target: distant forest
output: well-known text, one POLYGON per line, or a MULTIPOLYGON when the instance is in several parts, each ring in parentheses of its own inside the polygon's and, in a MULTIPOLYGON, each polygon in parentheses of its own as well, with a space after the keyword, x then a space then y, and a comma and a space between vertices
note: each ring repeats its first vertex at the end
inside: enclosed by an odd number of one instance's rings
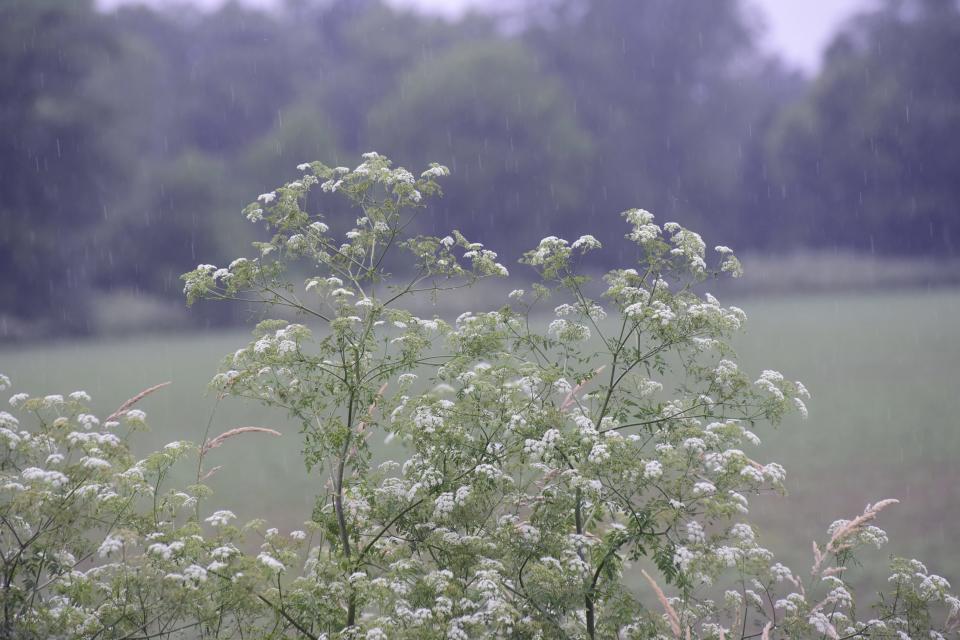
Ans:
POLYGON ((83 331, 98 292, 131 291, 173 299, 182 296, 179 274, 212 257, 232 255, 257 232, 238 212, 258 194, 296 176, 296 164, 312 160, 355 166, 362 152, 374 149, 413 169, 433 160, 450 166, 444 197, 422 218, 425 233, 457 229, 495 249, 508 264, 545 235, 593 234, 614 244, 626 230, 616 213, 636 206, 704 232, 708 243, 768 252, 832 247, 890 255, 952 256, 960 239, 960 11, 956 0, 889 0, 846 23, 830 45, 818 76, 809 78, 760 50, 752 4, 732 0, 528 0, 506 18, 473 14, 454 22, 392 8, 377 0, 290 1, 272 14, 231 3, 213 13, 128 6, 102 13, 88 0, 0 0, 0 316, 53 323, 61 331, 83 331))

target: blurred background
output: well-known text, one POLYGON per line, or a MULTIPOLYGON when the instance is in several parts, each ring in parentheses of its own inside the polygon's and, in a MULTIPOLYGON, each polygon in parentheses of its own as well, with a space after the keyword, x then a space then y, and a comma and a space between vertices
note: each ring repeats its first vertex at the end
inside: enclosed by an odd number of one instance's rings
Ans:
MULTIPOLYGON (((161 445, 175 435, 198 440, 213 404, 199 395, 220 357, 244 341, 249 312, 213 303, 185 309, 179 275, 200 263, 222 264, 245 252, 258 231, 238 213, 254 196, 296 176, 295 165, 310 160, 354 166, 372 148, 413 169, 435 160, 450 167, 443 200, 431 205, 423 230, 445 233, 453 227, 494 249, 508 265, 545 235, 594 234, 610 247, 608 267, 630 259, 617 245, 625 230, 619 211, 638 206, 702 232, 709 246, 727 244, 742 254, 748 275, 725 295, 747 309, 753 319, 740 351, 748 366, 780 368, 806 381, 814 395, 809 424, 790 424, 768 437, 770 455, 794 472, 790 499, 759 508, 774 537, 807 548, 828 523, 885 496, 905 500, 888 518, 897 549, 943 565, 960 585, 960 471, 960 289, 960 3, 956 0, 281 0, 270 1, 0 0, 0 343, 0 368, 23 390, 58 393, 83 384, 108 410, 142 388, 172 377, 173 391, 150 398, 161 445)), ((242 503, 255 487, 295 487, 270 503, 279 518, 291 511, 291 495, 309 502, 312 479, 298 469, 296 435, 274 452, 238 444, 238 469, 225 495, 242 503)), ((274 427, 282 418, 247 405, 219 408, 216 422, 225 428, 257 420, 274 427)))
POLYGON ((619 212, 635 205, 700 231, 708 241, 760 256, 765 286, 873 285, 960 281, 956 255, 960 232, 960 11, 956 0, 826 0, 798 3, 781 0, 456 0, 259 0, 255 2, 92 0, 0 0, 0 335, 8 339, 224 322, 237 318, 224 308, 184 312, 179 275, 199 262, 218 263, 240 253, 251 233, 238 211, 256 195, 296 176, 295 164, 311 160, 354 165, 363 151, 375 149, 410 167, 437 160, 453 169, 444 197, 428 218, 441 232, 457 227, 513 260, 547 234, 576 235, 588 231, 609 242, 624 234, 619 212))

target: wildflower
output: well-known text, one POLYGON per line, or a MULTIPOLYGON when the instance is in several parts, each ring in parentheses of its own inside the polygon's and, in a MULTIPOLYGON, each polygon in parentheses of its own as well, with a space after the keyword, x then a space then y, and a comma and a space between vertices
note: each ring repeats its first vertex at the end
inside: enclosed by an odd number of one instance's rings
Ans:
POLYGON ((793 578, 792 572, 789 568, 778 562, 770 567, 770 572, 778 583, 787 580, 792 582, 793 578))
POLYGON ((387 181, 391 183, 414 184, 416 180, 411 172, 404 168, 400 167, 392 171, 387 181))
POLYGON ((435 515, 441 517, 450 513, 453 511, 455 504, 454 494, 447 492, 439 495, 435 500, 435 515))
POLYGON ((334 193, 344 184, 342 179, 337 180, 331 179, 321 184, 321 189, 325 192, 330 193, 334 193))
POLYGON ((272 571, 279 573, 284 571, 286 567, 278 560, 272 556, 262 551, 257 557, 258 561, 272 571))
POLYGON ((696 520, 692 520, 686 524, 686 538, 692 543, 697 544, 701 544, 705 542, 706 538, 705 532, 702 526, 696 520))
POLYGON ((686 571, 689 567, 690 563, 695 559, 695 555, 687 547, 681 546, 677 546, 674 552, 673 561, 674 563, 680 571, 686 571))
POLYGON ((30 398, 29 394, 25 393, 17 393, 10 397, 9 402, 12 407, 17 408, 30 398))
POLYGON ((106 469, 111 467, 111 465, 108 461, 92 456, 84 456, 80 462, 83 467, 87 469, 106 469))
POLYGON ((588 456, 589 461, 594 464, 600 464, 606 461, 610 458, 610 454, 606 445, 598 443, 593 446, 588 456))
POLYGON ((141 424, 145 422, 146 418, 146 414, 144 411, 137 409, 131 409, 126 412, 124 416, 128 423, 134 423, 141 424))
POLYGON ((601 244, 593 235, 583 235, 571 244, 571 249, 580 249, 585 252, 591 250, 601 248, 601 244))
POLYGON ((747 465, 741 470, 740 474, 744 477, 758 484, 764 482, 764 477, 762 471, 751 465, 747 465))
POLYGON ((815 628, 818 633, 825 635, 831 638, 839 638, 838 633, 830 621, 825 614, 819 611, 817 611, 809 615, 808 623, 815 628))
POLYGON ((732 526, 730 530, 730 535, 735 538, 747 542, 751 542, 756 538, 753 529, 747 524, 739 523, 732 526))
POLYGON ((107 557, 114 552, 119 551, 123 546, 123 541, 121 538, 108 535, 98 548, 98 553, 101 558, 107 557))
POLYGON ((426 178, 437 177, 441 177, 449 175, 449 169, 445 166, 436 164, 421 173, 421 177, 426 178))
POLYGON ((78 390, 80 391, 75 391, 69 394, 69 399, 73 401, 80 402, 91 402, 91 397, 86 391, 78 390))
POLYGON ((216 548, 210 552, 211 557, 221 560, 229 559, 233 555, 239 554, 238 549, 230 544, 216 548))
POLYGON ((716 549, 714 553, 718 560, 724 565, 728 567, 734 567, 742 556, 742 551, 738 548, 726 546, 723 546, 716 549))
POLYGON ((216 527, 225 526, 228 524, 229 520, 236 518, 235 514, 228 510, 219 510, 204 520, 216 527))
POLYGON ((185 578, 197 582, 205 582, 207 579, 207 570, 200 566, 195 564, 192 564, 184 569, 183 574, 185 578))
POLYGON ((169 544, 159 543, 160 542, 149 545, 146 551, 148 554, 157 556, 165 560, 169 560, 173 555, 174 551, 169 544))
POLYGON ((655 479, 660 477, 663 471, 662 464, 658 461, 654 461, 645 462, 644 469, 644 478, 649 479, 655 479))
POLYGON ((693 494, 698 496, 711 495, 716 492, 716 487, 710 482, 703 481, 695 483, 693 490, 693 494))
POLYGON ((44 470, 36 467, 30 467, 25 469, 21 473, 21 477, 28 481, 34 481, 52 485, 54 487, 61 487, 69 481, 68 477, 62 473, 55 471, 44 470))

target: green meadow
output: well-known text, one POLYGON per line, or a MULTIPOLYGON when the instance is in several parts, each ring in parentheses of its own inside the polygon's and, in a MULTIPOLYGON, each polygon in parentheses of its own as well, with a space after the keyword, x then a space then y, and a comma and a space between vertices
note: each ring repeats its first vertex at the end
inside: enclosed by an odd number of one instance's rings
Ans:
MULTIPOLYGON (((826 526, 836 519, 856 515, 869 502, 893 497, 902 503, 884 512, 878 524, 889 531, 892 543, 877 554, 915 556, 960 585, 960 463, 960 289, 748 298, 737 301, 751 319, 736 344, 742 367, 752 373, 771 367, 805 383, 812 394, 808 421, 792 418, 777 429, 760 427, 761 451, 748 452, 756 459, 778 461, 787 468, 789 495, 753 498, 753 511, 767 545, 799 572, 810 564, 810 540, 824 540, 826 526)), ((202 440, 209 424, 211 436, 238 426, 265 426, 283 431, 281 439, 254 433, 233 439, 211 453, 207 466, 224 465, 210 482, 217 493, 210 508, 231 508, 243 518, 263 517, 280 526, 294 527, 311 511, 315 489, 326 480, 322 475, 308 476, 300 460, 297 428, 282 415, 233 398, 219 402, 205 388, 223 356, 247 342, 247 331, 159 335, 7 346, 0 351, 0 371, 14 379, 12 392, 65 393, 82 388, 94 396, 94 409, 102 416, 142 389, 167 380, 174 384, 141 401, 152 430, 139 436, 135 449, 142 453, 176 439, 202 440)))

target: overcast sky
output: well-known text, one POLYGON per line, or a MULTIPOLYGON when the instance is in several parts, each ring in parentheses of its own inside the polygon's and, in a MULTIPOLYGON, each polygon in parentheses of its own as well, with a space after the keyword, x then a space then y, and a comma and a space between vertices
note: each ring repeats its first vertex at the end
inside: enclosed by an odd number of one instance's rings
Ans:
MULTIPOLYGON (((841 22, 858 11, 873 5, 877 0, 746 0, 748 4, 757 6, 765 22, 767 31, 764 43, 766 47, 777 52, 790 63, 814 72, 818 66, 821 53, 833 33, 841 22)), ((481 8, 495 3, 502 7, 508 0, 389 0, 393 5, 410 6, 455 17, 469 7, 481 8)), ((101 7, 108 8, 124 3, 142 1, 152 5, 175 4, 184 4, 184 0, 98 0, 101 7)), ((222 4, 223 0, 187 0, 188 4, 210 7, 222 4)), ((272 6, 277 0, 242 0, 248 4, 259 6, 272 6)))

